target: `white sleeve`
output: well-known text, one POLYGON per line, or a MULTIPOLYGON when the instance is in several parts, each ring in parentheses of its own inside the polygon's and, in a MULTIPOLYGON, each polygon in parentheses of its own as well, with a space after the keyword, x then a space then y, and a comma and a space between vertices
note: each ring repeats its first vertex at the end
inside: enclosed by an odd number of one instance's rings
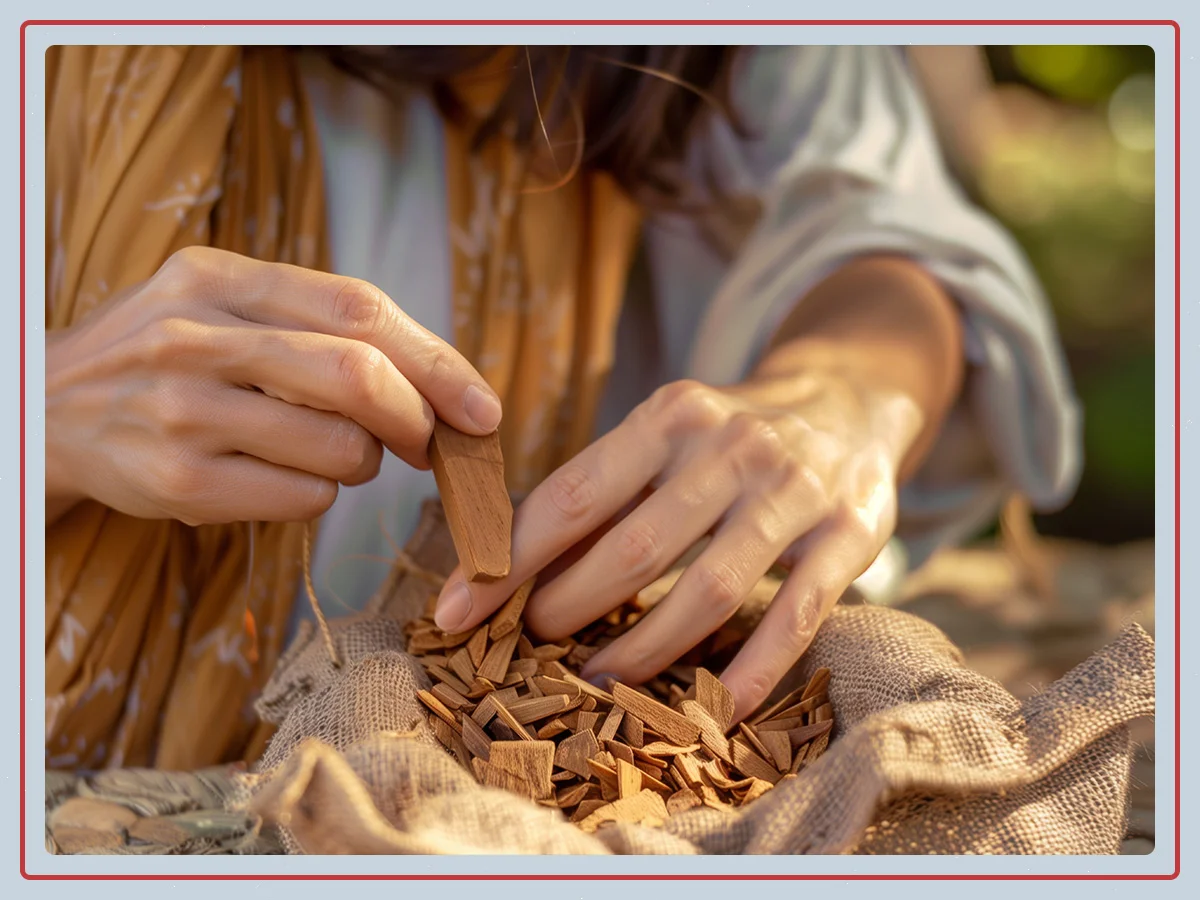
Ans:
MULTIPOLYGON (((1005 492, 1020 491, 1040 510, 1064 504, 1075 488, 1081 467, 1080 415, 1048 305, 1020 248, 998 224, 970 203, 947 173, 921 98, 898 47, 756 47, 735 75, 734 98, 748 137, 712 116, 692 146, 686 165, 701 165, 736 204, 757 203, 755 220, 696 317, 683 374, 717 385, 743 378, 783 319, 812 287, 840 265, 861 254, 894 253, 918 260, 957 300, 965 328, 968 375, 962 401, 924 470, 902 490, 898 533, 917 562, 942 543, 962 539, 989 519, 1005 492), (942 461, 967 458, 973 446, 982 449, 981 464, 956 473, 942 461)), ((659 232, 648 240, 666 246, 674 239, 659 232)))

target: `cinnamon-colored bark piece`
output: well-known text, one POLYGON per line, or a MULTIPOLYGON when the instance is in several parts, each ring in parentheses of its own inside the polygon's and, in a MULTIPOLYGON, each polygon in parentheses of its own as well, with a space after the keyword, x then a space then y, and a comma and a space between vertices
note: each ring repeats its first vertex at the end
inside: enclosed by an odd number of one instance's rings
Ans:
POLYGON ((688 744, 696 740, 700 733, 700 728, 686 717, 658 702, 646 697, 638 692, 618 683, 613 686, 613 701, 623 709, 628 710, 642 720, 645 724, 670 740, 680 744, 688 744))
POLYGON ((555 744, 551 741, 535 741, 501 742, 492 742, 490 749, 489 765, 494 769, 502 770, 518 777, 529 783, 534 792, 534 799, 546 799, 554 794, 552 779, 555 753, 555 744))
POLYGON ((526 604, 536 583, 536 577, 529 579, 517 588, 513 594, 492 616, 489 628, 489 637, 493 642, 512 632, 520 622, 526 604))
POLYGON ((485 655, 484 660, 475 673, 478 677, 488 680, 495 684, 500 684, 505 680, 521 631, 517 629, 507 634, 493 643, 485 655))
POLYGON ((483 437, 467 435, 437 419, 429 447, 429 457, 464 577, 471 582, 495 582, 507 577, 510 571, 513 508, 504 477, 504 467, 498 431, 483 437))
POLYGON ((480 627, 474 633, 466 645, 470 662, 476 670, 482 664, 488 645, 488 629, 484 627, 480 627))
POLYGON ((732 694, 724 684, 714 675, 704 668, 697 668, 695 672, 695 699, 719 725, 723 732, 728 730, 734 715, 734 699, 732 694))
POLYGON ((734 738, 729 744, 734 766, 744 775, 761 779, 769 782, 773 785, 780 780, 781 774, 755 752, 749 745, 740 738, 734 738))
POLYGON ((792 757, 792 750, 791 741, 787 733, 776 731, 772 732, 762 732, 757 735, 761 743, 769 753, 768 760, 772 762, 780 772, 786 773, 789 769, 792 757))
POLYGON ((478 757, 489 760, 491 740, 484 731, 470 716, 463 716, 461 722, 463 742, 473 757, 478 757))
POLYGON ((574 773, 585 779, 591 778, 592 772, 588 765, 588 760, 595 756, 600 750, 600 746, 594 734, 589 730, 583 730, 565 739, 559 744, 555 757, 555 765, 560 768, 574 773))

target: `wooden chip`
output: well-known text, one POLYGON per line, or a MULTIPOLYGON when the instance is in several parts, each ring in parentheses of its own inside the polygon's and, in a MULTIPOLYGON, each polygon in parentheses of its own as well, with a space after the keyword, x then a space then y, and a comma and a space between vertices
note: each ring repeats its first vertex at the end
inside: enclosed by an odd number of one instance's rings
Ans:
MULTIPOLYGON (((496 699, 494 703, 496 716, 516 737, 523 741, 536 742, 535 739, 513 715, 501 700, 496 699)), ((498 695, 492 693, 492 698, 498 695)))
POLYGON ((537 737, 540 741, 553 738, 565 733, 569 733, 571 730, 561 718, 555 718, 538 728, 537 737))
POLYGON ((551 781, 557 784, 567 782, 574 782, 578 780, 578 776, 573 773, 565 771, 559 771, 551 776, 551 781))
POLYGON ((591 775, 599 779, 602 783, 607 782, 616 787, 617 781, 616 760, 606 753, 602 751, 587 761, 591 775))
POLYGON ((507 708, 517 722, 523 725, 558 715, 570 709, 578 702, 562 694, 539 697, 532 697, 509 704, 507 708))
POLYGON ((442 642, 444 647, 449 648, 458 647, 469 642, 472 637, 479 629, 473 629, 469 631, 453 634, 442 633, 442 642))
POLYGON ((559 745, 556 753, 554 762, 557 767, 574 773, 586 779, 591 777, 592 771, 588 765, 588 760, 598 754, 600 750, 600 746, 593 732, 589 730, 583 730, 562 741, 559 745))
POLYGON ((479 627, 473 634, 471 638, 466 645, 469 659, 473 668, 476 669, 482 664, 488 644, 488 629, 484 627, 479 627))
POLYGON ((432 686, 431 693, 436 697, 448 708, 452 710, 457 710, 466 707, 474 708, 474 704, 452 687, 445 683, 440 683, 432 686))
POLYGON ((687 789, 682 789, 672 794, 667 800, 666 804, 668 812, 672 816, 677 816, 686 811, 701 806, 701 801, 694 791, 687 789))
POLYGON ((827 748, 829 737, 829 732, 816 738, 808 746, 808 752, 805 761, 805 765, 809 765, 822 755, 827 748))
POLYGON ((506 790, 532 800, 538 799, 536 789, 526 780, 520 776, 499 768, 489 763, 485 763, 483 782, 486 786, 506 790))
POLYGON ((587 782, 559 790, 556 796, 557 805, 561 808, 567 809, 575 806, 598 793, 596 785, 587 782))
POLYGON ((617 771, 618 791, 621 799, 625 799, 641 792, 644 774, 631 763, 623 759, 617 758, 617 771))
POLYGON ((743 722, 738 725, 738 731, 756 753, 766 760, 771 759, 771 754, 769 750, 760 740, 758 736, 752 728, 743 722))
POLYGON ((455 547, 467 581, 493 582, 508 577, 510 565, 513 508, 505 481, 503 459, 498 431, 483 437, 467 435, 436 419, 429 449, 429 457, 455 547))
POLYGON ((699 763, 690 754, 675 757, 675 765, 678 769, 682 778, 688 786, 694 787, 702 784, 701 771, 699 763))
POLYGON ((781 774, 762 758, 746 743, 739 738, 735 738, 729 742, 730 751, 733 758, 733 765, 746 776, 758 778, 769 782, 773 785, 780 779, 781 774))
POLYGON ((456 732, 460 732, 461 728, 452 712, 446 708, 444 704, 428 691, 420 690, 417 693, 418 699, 440 719, 452 727, 456 732))
POLYGON ((667 757, 695 753, 702 745, 699 743, 694 743, 682 746, 664 743, 665 742, 653 742, 644 746, 641 750, 646 756, 653 757, 667 757))
POLYGON ((544 695, 559 694, 574 698, 583 696, 579 687, 562 680, 543 675, 535 675, 533 680, 544 695))
POLYGON ((786 732, 804 725, 804 715, 771 719, 753 726, 760 735, 765 732, 774 731, 781 731, 786 732))
POLYGON ((624 712, 620 706, 614 706, 607 715, 598 733, 598 739, 602 742, 611 741, 615 736, 618 728, 621 722, 624 712))
POLYGON ((581 704, 580 709, 585 712, 592 712, 597 710, 599 702, 595 696, 585 695, 581 704))
MULTIPOLYGON (((467 685, 474 681, 477 676, 487 678, 488 676, 478 671, 471 660, 469 650, 463 647, 451 654, 448 661, 448 668, 467 685)), ((499 681, 499 678, 490 678, 494 682, 499 681)))
POLYGON ((734 713, 734 699, 732 694, 720 680, 706 669, 699 668, 695 669, 695 699, 716 722, 723 732, 729 729, 734 713))
POLYGON ((520 636, 520 628, 509 633, 492 643, 476 673, 480 677, 498 684, 504 681, 515 650, 516 644, 520 636))
POLYGON ((474 700, 480 699, 495 690, 496 686, 489 681, 477 677, 473 682, 467 694, 468 698, 474 700))
POLYGON ((493 614, 489 628, 489 637, 493 642, 511 633, 519 624, 523 611, 536 582, 536 577, 528 580, 522 584, 497 612, 493 614))
POLYGON ((729 742, 719 725, 700 705, 698 701, 686 700, 681 703, 680 710, 689 720, 694 723, 700 732, 699 737, 704 746, 713 754, 726 762, 732 762, 733 758, 729 748, 729 742))
POLYGON ((576 730, 581 731, 587 730, 594 732, 598 731, 601 714, 594 712, 580 711, 578 717, 576 730))
POLYGON ((108 801, 83 797, 72 797, 63 802, 48 817, 48 823, 54 832, 67 829, 78 829, 88 831, 121 834, 138 819, 138 815, 125 806, 108 801))
POLYGON ((431 677, 441 683, 450 687, 455 691, 465 696, 469 695, 472 690, 469 683, 465 683, 456 676, 446 669, 439 666, 431 666, 427 670, 431 677))
POLYGON ((581 801, 577 809, 570 818, 570 822, 578 823, 586 819, 595 811, 608 806, 608 802, 598 798, 591 798, 581 801))
POLYGON ((607 740, 604 745, 607 750, 617 760, 624 760, 631 765, 635 763, 635 758, 632 749, 620 741, 614 740, 607 740))
POLYGON ((639 762, 655 770, 660 771, 667 769, 670 765, 665 759, 646 753, 643 748, 632 748, 631 752, 635 758, 635 762, 639 762))
POLYGON ((461 737, 459 731, 439 718, 432 718, 432 729, 436 737, 447 749, 451 751, 463 766, 470 769, 472 757, 461 737))
POLYGON ((626 711, 622 718, 620 732, 628 744, 633 748, 642 748, 644 741, 644 725, 640 719, 626 711))
POLYGON ((665 802, 662 797, 653 791, 645 790, 635 795, 617 800, 607 806, 597 809, 579 823, 579 827, 586 832, 593 832, 607 822, 621 822, 651 826, 663 825, 669 817, 665 802))
POLYGON ((491 740, 476 721, 469 716, 464 716, 461 721, 462 737, 464 744, 473 757, 479 757, 485 760, 489 760, 491 740))
POLYGON ((471 715, 475 722, 482 727, 486 727, 491 720, 497 713, 497 704, 516 702, 517 694, 514 689, 503 689, 503 690, 490 692, 482 700, 471 715))
POLYGON ((831 703, 825 702, 814 711, 813 718, 814 724, 832 721, 833 717, 831 703))
POLYGON ((534 647, 532 657, 540 661, 555 661, 563 658, 570 652, 571 648, 553 644, 548 644, 534 647))
POLYGON ((772 762, 780 772, 786 773, 789 769, 792 757, 792 748, 791 741, 787 733, 776 731, 772 732, 762 732, 758 735, 760 742, 768 752, 767 759, 772 762))
POLYGON ((686 717, 662 704, 618 683, 613 686, 613 700, 623 709, 628 710, 642 720, 645 726, 649 726, 669 740, 686 745, 696 740, 700 733, 700 728, 686 717))
POLYGON ((529 783, 534 792, 533 799, 546 799, 553 795, 554 790, 551 778, 553 771, 555 752, 555 744, 551 741, 532 741, 502 742, 492 742, 490 749, 489 766, 516 776, 529 783))
POLYGON ((775 717, 792 706, 802 701, 804 688, 799 688, 786 695, 776 703, 751 718, 748 724, 755 725, 775 717))
POLYGON ((568 671, 564 670, 562 678, 569 683, 579 688, 583 693, 600 701, 611 704, 615 701, 613 695, 577 677, 568 671))
POLYGON ((795 775, 800 769, 806 761, 807 753, 812 744, 805 744, 796 751, 789 769, 789 775, 795 775))
POLYGON ((743 805, 753 802, 764 794, 772 789, 773 785, 766 781, 755 778, 749 788, 741 795, 740 800, 743 805))
POLYGON ((832 720, 799 727, 787 732, 792 748, 799 748, 813 741, 820 736, 828 733, 832 727, 832 720))
POLYGON ((524 680, 525 687, 531 697, 543 697, 544 694, 536 683, 533 677, 526 677, 524 680))
POLYGON ((526 635, 522 634, 521 638, 518 640, 517 649, 517 654, 520 659, 527 659, 532 658, 533 652, 533 645, 526 635))
POLYGON ((509 669, 509 674, 518 673, 522 680, 536 676, 538 669, 538 661, 533 659, 516 659, 510 662, 509 669))
POLYGON ((815 672, 805 688, 800 698, 801 701, 809 699, 823 693, 827 690, 830 679, 831 673, 829 669, 823 667, 815 672))

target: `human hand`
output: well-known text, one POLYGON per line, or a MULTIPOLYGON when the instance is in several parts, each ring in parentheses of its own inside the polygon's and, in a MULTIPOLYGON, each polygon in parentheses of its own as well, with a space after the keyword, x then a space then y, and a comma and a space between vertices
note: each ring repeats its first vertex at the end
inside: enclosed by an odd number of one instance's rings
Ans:
POLYGON ((435 415, 468 434, 487 434, 500 424, 500 401, 480 376, 452 347, 415 323, 378 289, 361 281, 197 247, 175 253, 154 276, 70 327, 47 335, 46 435, 48 517, 87 497, 135 517, 176 519, 192 525, 236 521, 305 521, 330 508, 339 486, 365 483, 377 475, 384 446, 415 467, 428 468, 426 452, 435 415))
POLYGON ((734 695, 738 719, 756 709, 806 649, 819 626, 843 592, 876 558, 895 528, 897 471, 922 427, 921 411, 905 394, 882 389, 843 373, 812 372, 798 376, 766 377, 726 390, 680 381, 661 389, 624 421, 537 487, 515 513, 510 577, 495 584, 465 584, 459 571, 450 576, 437 605, 437 622, 444 630, 462 632, 483 621, 525 580, 553 565, 558 574, 540 582, 524 613, 527 626, 545 640, 561 639, 605 615, 663 574, 704 536, 713 538, 658 605, 637 626, 590 659, 582 674, 595 680, 608 676, 633 685, 656 675, 729 620, 765 573, 777 564, 791 570, 759 626, 721 677, 734 695))

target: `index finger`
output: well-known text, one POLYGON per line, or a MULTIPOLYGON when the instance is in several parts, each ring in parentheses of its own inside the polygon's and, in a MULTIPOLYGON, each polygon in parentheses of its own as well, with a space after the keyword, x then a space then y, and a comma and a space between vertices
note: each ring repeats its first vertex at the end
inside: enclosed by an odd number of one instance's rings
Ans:
POLYGON ((366 281, 283 264, 267 263, 227 253, 228 259, 205 261, 203 266, 219 270, 219 301, 232 315, 261 324, 310 330, 367 343, 382 351, 399 371, 429 403, 438 417, 469 434, 489 434, 498 427, 502 413, 499 397, 478 372, 454 347, 413 320, 384 292, 366 281))
POLYGON ((467 583, 458 569, 447 581, 438 600, 435 618, 438 627, 449 632, 462 631, 476 626, 502 605, 522 583, 540 572, 581 541, 590 537, 651 482, 667 461, 668 446, 639 433, 627 420, 584 450, 534 489, 514 513, 510 575, 496 583, 467 583))

